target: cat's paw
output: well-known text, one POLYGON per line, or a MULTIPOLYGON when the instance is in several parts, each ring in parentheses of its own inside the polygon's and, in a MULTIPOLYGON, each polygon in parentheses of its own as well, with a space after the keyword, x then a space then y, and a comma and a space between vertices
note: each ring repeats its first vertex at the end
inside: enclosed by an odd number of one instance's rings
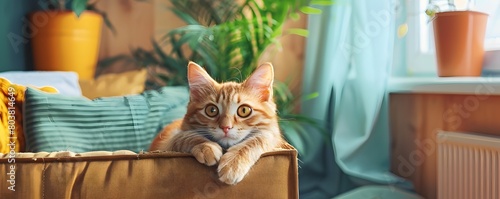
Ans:
POLYGON ((233 152, 226 152, 221 158, 218 168, 219 180, 225 183, 230 185, 234 185, 238 183, 243 179, 250 169, 252 165, 249 161, 233 152))
POLYGON ((223 153, 221 146, 216 143, 210 142, 206 142, 197 145, 192 148, 191 152, 197 160, 199 162, 206 165, 211 166, 215 165, 220 159, 223 153))

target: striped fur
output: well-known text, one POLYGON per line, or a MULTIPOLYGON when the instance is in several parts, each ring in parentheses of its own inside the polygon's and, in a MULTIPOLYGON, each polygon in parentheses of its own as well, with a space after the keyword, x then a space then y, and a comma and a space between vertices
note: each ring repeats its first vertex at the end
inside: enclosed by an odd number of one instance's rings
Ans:
POLYGON ((224 83, 217 83, 197 64, 190 62, 188 66, 188 77, 190 88, 190 100, 185 117, 165 127, 163 131, 152 142, 150 150, 165 150, 192 153, 199 162, 210 166, 218 164, 219 179, 228 184, 234 184, 239 183, 263 153, 270 151, 284 143, 279 129, 275 103, 273 102, 272 87, 274 75, 272 65, 268 63, 262 65, 243 83, 228 82, 224 83), (248 106, 252 110, 248 116, 243 117, 237 113, 240 106, 248 106), (217 106, 218 114, 211 117, 205 110, 211 105, 217 106))

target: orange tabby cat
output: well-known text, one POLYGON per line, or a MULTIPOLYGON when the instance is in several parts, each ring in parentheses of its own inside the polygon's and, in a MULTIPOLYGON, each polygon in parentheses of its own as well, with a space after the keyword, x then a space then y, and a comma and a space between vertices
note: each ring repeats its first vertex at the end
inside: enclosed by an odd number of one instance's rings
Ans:
POLYGON ((184 119, 175 121, 166 127, 152 142, 150 150, 164 150, 191 153, 201 163, 211 166, 218 163, 217 171, 220 180, 228 184, 235 184, 241 181, 250 169, 263 153, 270 151, 284 143, 280 133, 276 111, 276 106, 273 100, 273 68, 271 64, 267 63, 257 68, 249 78, 242 83, 229 82, 220 84, 213 80, 204 69, 191 61, 188 66, 188 79, 190 90, 190 99, 184 119))

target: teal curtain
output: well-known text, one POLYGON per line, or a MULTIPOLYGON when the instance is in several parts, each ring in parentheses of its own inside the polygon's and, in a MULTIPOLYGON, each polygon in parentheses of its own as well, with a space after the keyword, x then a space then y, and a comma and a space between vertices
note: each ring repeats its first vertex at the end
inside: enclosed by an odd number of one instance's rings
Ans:
POLYGON ((391 73, 395 36, 395 21, 396 1, 390 0, 337 0, 334 6, 323 7, 323 14, 310 16, 308 26, 310 32, 307 41, 303 88, 304 93, 319 92, 319 97, 302 103, 302 112, 321 121, 332 140, 325 140, 320 133, 310 133, 314 142, 307 145, 307 155, 300 158, 302 162, 299 172, 301 198, 328 198, 336 195, 358 186, 372 184, 383 184, 399 186, 403 188, 411 188, 410 184, 404 180, 390 173, 389 147, 390 147, 388 120, 387 83, 391 73))

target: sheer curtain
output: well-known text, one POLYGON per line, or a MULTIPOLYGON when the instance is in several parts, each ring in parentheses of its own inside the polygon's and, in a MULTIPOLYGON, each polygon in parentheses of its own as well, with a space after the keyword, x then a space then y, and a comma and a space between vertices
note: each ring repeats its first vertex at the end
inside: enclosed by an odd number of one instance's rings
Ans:
POLYGON ((328 198, 357 186, 368 184, 385 184, 398 185, 409 188, 410 184, 389 172, 389 137, 387 99, 386 88, 392 65, 395 35, 395 19, 396 1, 390 0, 337 0, 334 5, 325 7, 321 15, 309 16, 309 27, 310 34, 307 41, 303 88, 303 93, 319 92, 320 96, 313 100, 307 101, 302 104, 303 113, 322 121, 332 140, 324 140, 320 133, 310 132, 315 142, 307 144, 308 155, 301 158, 302 163, 299 172, 301 198, 328 198))

